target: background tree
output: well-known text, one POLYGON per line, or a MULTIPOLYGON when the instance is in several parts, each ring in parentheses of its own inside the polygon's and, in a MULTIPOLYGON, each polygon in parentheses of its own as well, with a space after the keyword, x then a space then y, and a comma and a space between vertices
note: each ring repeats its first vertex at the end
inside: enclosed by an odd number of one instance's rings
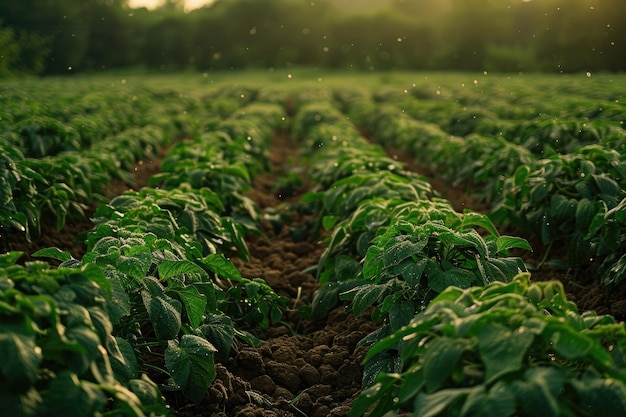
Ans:
POLYGON ((20 55, 20 47, 16 40, 14 31, 10 28, 3 28, 0 24, 0 51, 2 51, 0 58, 0 76, 6 76, 12 74, 15 69, 16 65, 19 61, 20 55))
POLYGON ((198 10, 185 12, 185 0, 163 0, 157 9, 129 9, 128 0, 3 0, 0 4, 3 27, 0 38, 3 48, 2 74, 13 72, 55 74, 82 71, 99 71, 113 68, 142 67, 155 71, 238 69, 247 67, 276 68, 298 65, 362 70, 435 69, 481 71, 621 71, 626 70, 626 27, 621 21, 626 14, 626 2, 622 0, 384 0, 377 1, 287 0, 218 0, 198 10))

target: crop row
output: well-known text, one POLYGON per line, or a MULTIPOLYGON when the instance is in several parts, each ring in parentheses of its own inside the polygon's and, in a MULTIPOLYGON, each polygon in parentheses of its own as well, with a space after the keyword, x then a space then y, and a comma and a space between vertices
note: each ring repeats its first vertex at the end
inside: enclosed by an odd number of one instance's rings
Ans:
POLYGON ((488 217, 471 211, 456 213, 449 202, 435 196, 426 180, 402 169, 402 165, 388 158, 380 147, 368 143, 348 119, 327 101, 302 106, 294 119, 293 140, 300 140, 311 161, 310 175, 317 188, 300 201, 320 216, 320 226, 332 231, 316 271, 321 285, 313 300, 312 317, 322 317, 343 299, 354 314, 368 313, 382 326, 359 343, 372 346, 368 354, 363 377, 364 390, 352 407, 350 416, 381 416, 409 409, 415 416, 474 415, 490 410, 496 415, 586 415, 587 410, 619 413, 626 402, 626 375, 621 358, 626 346, 626 331, 611 317, 579 312, 574 304, 566 300, 561 284, 553 282, 532 285, 520 259, 507 256, 509 248, 530 248, 523 239, 500 235, 488 217))
MULTIPOLYGON (((606 286, 616 284, 626 278, 625 236, 626 178, 626 133, 617 122, 602 120, 581 121, 577 119, 561 120, 543 116, 529 121, 505 120, 499 123, 493 119, 489 119, 493 124, 487 127, 485 119, 469 111, 463 114, 472 121, 456 120, 455 128, 446 130, 439 125, 411 117, 404 106, 375 103, 361 98, 351 105, 346 99, 346 110, 357 124, 377 140, 386 145, 410 152, 423 164, 429 165, 440 171, 452 183, 470 183, 477 196, 492 205, 490 216, 499 226, 513 225, 522 230, 531 231, 548 249, 543 258, 548 259, 550 247, 556 243, 566 245, 568 253, 567 267, 592 265, 606 286), (464 122, 467 128, 457 127, 464 122), (449 133, 458 131, 459 136, 449 133)), ((411 100, 402 102, 409 105, 419 106, 411 100)))
POLYGON ((40 250, 34 256, 54 258, 62 262, 58 269, 41 260, 21 266, 15 263, 20 253, 13 252, 3 255, 0 267, 2 321, 0 348, 10 360, 2 364, 2 403, 11 415, 71 414, 80 417, 105 411, 127 415, 168 414, 162 395, 167 391, 182 393, 187 400, 200 402, 215 377, 214 355, 225 361, 240 341, 256 345, 256 337, 245 329, 268 326, 279 319, 285 302, 263 280, 243 278, 229 260, 230 256, 249 257, 243 234, 256 230, 259 211, 245 195, 255 174, 267 168, 267 144, 284 120, 282 108, 269 104, 252 104, 197 137, 176 143, 163 161, 163 172, 150 181, 159 188, 146 187, 138 191, 128 191, 96 209, 94 229, 84 234, 88 252, 80 260, 55 248, 40 250))
POLYGON ((216 124, 248 102, 231 91, 217 90, 208 94, 207 100, 184 98, 180 94, 144 91, 140 89, 117 92, 79 94, 80 89, 70 91, 51 89, 52 97, 30 91, 41 100, 17 99, 29 91, 15 91, 8 89, 2 96, 2 113, 0 117, 0 217, 5 244, 12 234, 24 233, 27 239, 40 237, 42 218, 54 217, 59 231, 64 225, 67 217, 84 217, 87 205, 105 201, 101 194, 114 178, 132 184, 130 173, 141 159, 154 158, 159 150, 169 146, 178 135, 191 134, 216 124), (43 105, 48 98, 51 105, 43 105))

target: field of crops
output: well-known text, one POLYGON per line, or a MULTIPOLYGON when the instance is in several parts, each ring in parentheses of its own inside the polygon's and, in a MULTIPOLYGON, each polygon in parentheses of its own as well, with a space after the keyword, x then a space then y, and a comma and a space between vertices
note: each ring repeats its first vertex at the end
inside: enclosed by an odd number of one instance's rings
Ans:
POLYGON ((394 416, 620 416, 626 408, 626 123, 626 76, 613 74, 523 75, 420 73, 337 74, 298 70, 161 76, 115 75, 0 81, 0 357, 0 406, 10 416, 394 416))

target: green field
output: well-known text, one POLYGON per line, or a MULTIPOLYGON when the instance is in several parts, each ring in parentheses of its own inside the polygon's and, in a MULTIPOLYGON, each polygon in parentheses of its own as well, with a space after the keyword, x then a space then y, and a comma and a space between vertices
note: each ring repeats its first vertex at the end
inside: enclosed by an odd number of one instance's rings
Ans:
POLYGON ((626 75, 609 73, 543 74, 528 73, 352 72, 295 68, 288 70, 233 71, 160 75, 121 71, 98 75, 0 80, 0 254, 0 403, 8 415, 133 415, 387 416, 392 415, 433 416, 619 415, 626 408, 626 290, 626 75))

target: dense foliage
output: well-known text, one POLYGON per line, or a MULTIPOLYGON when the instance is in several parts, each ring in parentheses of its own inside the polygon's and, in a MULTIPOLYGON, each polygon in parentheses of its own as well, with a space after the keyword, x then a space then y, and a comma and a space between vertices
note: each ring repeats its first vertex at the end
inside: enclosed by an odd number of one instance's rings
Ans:
POLYGON ((610 290, 626 280, 626 182, 623 77, 604 75, 498 77, 440 74, 437 81, 412 73, 385 88, 347 87, 320 88, 242 87, 235 82, 216 88, 203 78, 177 86, 156 82, 129 86, 126 80, 48 80, 2 83, 0 133, 0 243, 10 249, 15 236, 35 239, 46 221, 62 229, 68 219, 85 217, 90 207, 93 227, 76 236, 87 248, 81 257, 55 247, 39 250, 31 256, 51 260, 19 263, 22 253, 8 250, 0 258, 0 352, 7 360, 0 363, 0 401, 13 415, 167 415, 169 402, 206 402, 220 362, 226 365, 242 344, 257 345, 260 332, 281 321, 288 304, 262 277, 242 275, 230 258, 251 259, 246 239, 261 232, 262 220, 283 228, 283 206, 262 211, 247 195, 256 176, 270 169, 268 145, 276 134, 288 134, 303 163, 285 166, 276 187, 292 187, 306 177, 312 189, 289 208, 311 219, 290 235, 326 245, 319 261, 308 270, 320 282, 309 303, 298 310, 303 319, 318 320, 340 305, 355 315, 368 315, 378 327, 361 339, 360 345, 368 349, 360 394, 350 415, 392 416, 401 413, 425 416, 516 415, 617 415, 626 405, 625 326, 611 316, 579 311, 558 282, 535 283, 527 270, 541 268, 511 254, 532 249, 524 238, 500 234, 501 227, 522 231, 548 248, 541 262, 590 274, 610 290), (485 213, 455 209, 427 179, 399 162, 395 152, 406 152, 453 183, 463 184, 490 207, 485 213), (129 171, 161 150, 165 152, 158 171, 144 187, 107 199, 103 192, 113 177, 133 186, 129 171), (558 104, 544 98, 557 92, 562 96, 558 104), (552 259, 555 244, 565 248, 552 259))
POLYGON ((404 69, 440 69, 510 71, 618 71, 626 69, 625 31, 620 19, 626 12, 624 2, 617 0, 548 0, 534 1, 430 0, 414 1, 392 0, 369 3, 369 7, 363 7, 364 1, 244 0, 218 0, 203 8, 185 13, 182 1, 166 0, 157 10, 129 9, 127 0, 60 0, 56 1, 26 0, 5 0, 0 5, 0 50, 4 51, 0 64, 0 76, 9 73, 62 73, 142 66, 154 71, 192 69, 201 71, 250 67, 283 68, 298 65, 357 70, 404 69))
POLYGON ((529 274, 522 274, 508 284, 495 282, 486 286, 462 290, 457 287, 449 287, 407 325, 374 346, 367 355, 370 362, 377 354, 384 353, 398 357, 395 373, 380 373, 370 387, 363 391, 350 412, 351 416, 362 416, 371 405, 376 405, 367 416, 389 416, 405 410, 417 417, 494 415, 503 416, 560 416, 619 415, 626 405, 626 369, 624 359, 626 336, 623 325, 609 316, 598 316, 593 312, 579 313, 575 305, 566 299, 562 285, 554 282, 529 284, 529 274))

